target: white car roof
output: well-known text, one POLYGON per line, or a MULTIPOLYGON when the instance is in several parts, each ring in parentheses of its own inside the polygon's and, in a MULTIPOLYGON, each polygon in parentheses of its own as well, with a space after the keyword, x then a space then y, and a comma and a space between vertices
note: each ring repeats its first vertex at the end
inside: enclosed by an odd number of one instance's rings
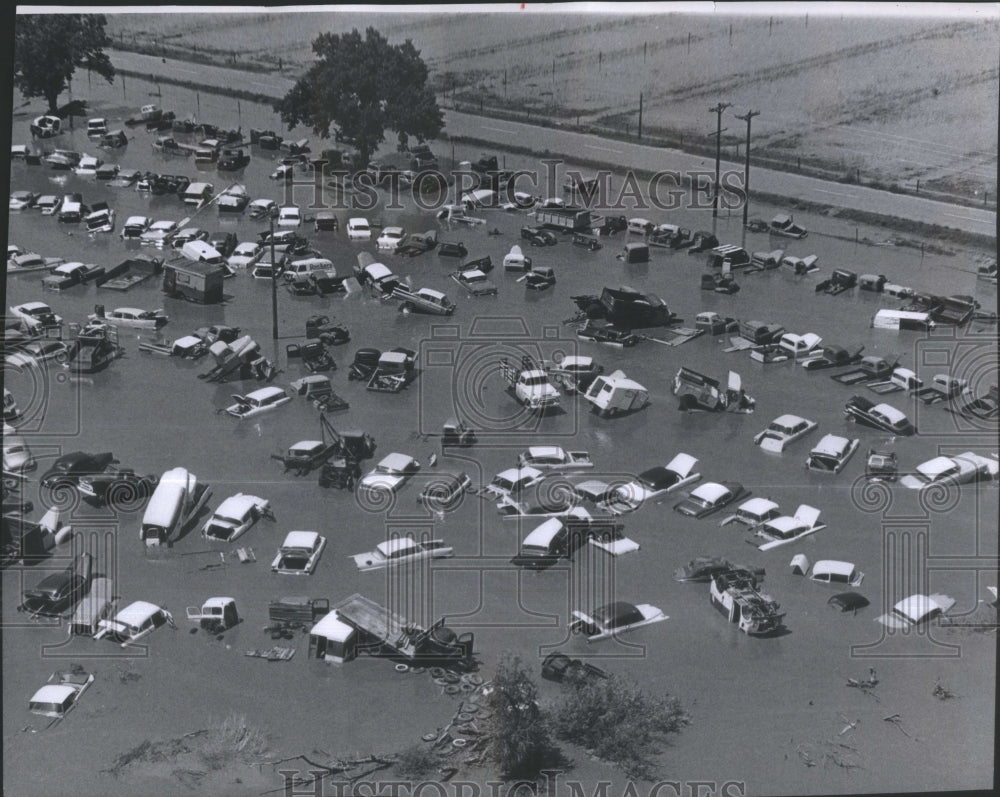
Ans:
POLYGON ((359 217, 349 218, 348 225, 354 227, 368 227, 370 222, 365 218, 359 217))
POLYGON ((894 611, 905 616, 915 623, 928 614, 936 609, 942 612, 946 611, 950 607, 941 605, 931 597, 921 594, 914 594, 898 602, 894 607, 894 611))
POLYGON ((933 480, 945 472, 956 468, 956 464, 951 458, 943 456, 938 456, 917 466, 916 470, 929 480, 933 480))
POLYGON ((563 525, 558 518, 550 518, 544 522, 526 536, 522 545, 531 546, 547 547, 556 534, 560 531, 563 525))
POLYGON ((446 297, 444 293, 430 288, 420 288, 416 293, 419 295, 424 296, 438 300, 442 300, 446 297))
POLYGON ((743 503, 738 507, 738 511, 742 511, 760 516, 778 508, 778 504, 770 499, 762 497, 754 497, 743 503))
POLYGON ((841 436, 831 434, 827 434, 821 439, 813 449, 811 453, 832 456, 839 456, 843 454, 851 444, 851 440, 841 436))
POLYGON ((769 521, 764 525, 768 528, 782 534, 790 532, 802 526, 801 520, 791 516, 782 516, 769 521))
POLYGON ((238 493, 224 500, 219 506, 215 513, 216 516, 235 518, 241 517, 253 507, 265 502, 261 499, 255 496, 238 493))
POLYGON ((693 496, 708 501, 713 502, 717 501, 730 491, 720 483, 708 482, 701 485, 690 493, 693 496))
POLYGON ((589 368, 593 363, 593 358, 589 356, 571 355, 566 355, 560 362, 559 367, 567 369, 574 365, 586 368, 589 368))
POLYGON ((511 468, 498 473, 495 479, 505 479, 513 483, 518 481, 524 477, 529 477, 534 478, 542 475, 541 470, 528 466, 521 468, 511 468))
POLYGON ((528 455, 533 458, 543 458, 556 457, 561 458, 565 457, 565 452, 560 446, 530 446, 527 450, 528 455))
POLYGON ((805 419, 799 416, 791 414, 784 414, 775 419, 771 424, 774 424, 791 427, 805 421, 805 419))
POLYGON ((298 548, 311 549, 315 547, 319 539, 318 533, 314 531, 305 531, 298 530, 288 532, 282 545, 282 548, 298 548))
POLYGON ((419 547, 414 539, 406 537, 396 537, 391 539, 380 542, 376 547, 377 551, 388 558, 400 551, 412 549, 419 547))
POLYGON ((48 684, 38 689, 31 699, 29 703, 48 703, 60 705, 64 703, 66 699, 78 691, 71 686, 63 684, 48 684))
POLYGON ((52 273, 57 274, 68 274, 80 267, 85 265, 80 262, 71 262, 60 265, 54 269, 52 273))
POLYGON ((884 416, 893 424, 897 423, 906 419, 905 413, 888 404, 882 403, 872 408, 871 412, 876 412, 884 416))
POLYGON ((853 563, 839 560, 817 560, 813 566, 813 576, 821 573, 841 576, 848 579, 855 572, 855 566, 853 563))
POLYGON ((247 399, 262 399, 285 393, 283 388, 275 386, 270 386, 258 389, 246 395, 247 399))
POLYGON ((160 607, 145 601, 135 601, 120 611, 115 617, 115 621, 121 623, 131 626, 139 626, 147 619, 161 610, 160 607))
POLYGON ((260 249, 260 245, 255 242, 246 241, 238 244, 234 251, 234 254, 241 253, 254 253, 260 249))
POLYGON ((381 263, 372 263, 364 268, 364 272, 372 279, 380 279, 387 276, 392 276, 392 272, 388 267, 381 263))
POLYGON ((336 612, 332 611, 326 615, 310 630, 310 634, 324 637, 330 639, 340 641, 345 641, 351 637, 355 632, 354 628, 340 620, 336 612))
POLYGON ((386 456, 378 463, 378 467, 395 471, 399 471, 404 469, 414 461, 412 456, 403 453, 393 452, 386 456))
POLYGON ((289 448, 290 451, 312 451, 320 449, 324 445, 322 441, 316 440, 304 440, 296 443, 289 448))
POLYGON ((391 226, 389 227, 384 227, 382 233, 382 237, 401 237, 404 233, 404 228, 400 227, 391 226))

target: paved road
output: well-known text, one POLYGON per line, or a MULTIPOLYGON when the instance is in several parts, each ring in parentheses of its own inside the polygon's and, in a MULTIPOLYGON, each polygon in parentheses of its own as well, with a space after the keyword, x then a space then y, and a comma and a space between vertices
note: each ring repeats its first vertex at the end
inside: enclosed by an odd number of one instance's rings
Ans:
MULTIPOLYGON (((669 170, 678 171, 715 170, 711 159, 674 150, 602 138, 598 136, 495 119, 449 110, 445 112, 446 130, 449 134, 486 140, 500 147, 531 142, 531 148, 565 156, 607 161, 614 164, 648 171, 669 170)), ((966 207, 914 196, 897 194, 754 166, 751 172, 751 190, 866 212, 895 216, 919 222, 941 225, 972 233, 996 235, 996 211, 966 207)), ((111 58, 116 67, 140 73, 264 94, 278 99, 291 88, 294 81, 281 75, 241 71, 236 69, 202 65, 127 52, 112 51, 111 58)), ((723 161, 723 168, 742 172, 743 164, 723 161)))

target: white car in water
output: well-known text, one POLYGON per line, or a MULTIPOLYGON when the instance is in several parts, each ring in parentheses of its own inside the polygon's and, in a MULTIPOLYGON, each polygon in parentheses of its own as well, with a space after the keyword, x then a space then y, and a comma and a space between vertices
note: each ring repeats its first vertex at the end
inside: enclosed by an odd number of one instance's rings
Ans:
POLYGON ((376 248, 393 251, 401 244, 405 234, 404 228, 396 226, 384 227, 381 234, 376 241, 376 248))
POLYGON ((232 542, 244 534, 262 517, 274 518, 268 500, 252 495, 238 493, 224 500, 202 529, 202 537, 213 541, 232 542))

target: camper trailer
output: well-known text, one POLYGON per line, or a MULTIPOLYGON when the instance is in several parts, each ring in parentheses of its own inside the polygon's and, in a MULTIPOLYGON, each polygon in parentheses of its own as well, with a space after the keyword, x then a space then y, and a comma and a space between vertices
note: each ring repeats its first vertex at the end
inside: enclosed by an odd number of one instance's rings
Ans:
POLYGON ((225 262, 223 256, 217 249, 206 242, 201 240, 195 240, 184 243, 181 251, 185 257, 195 262, 208 264, 215 266, 222 266, 225 262))
POLYGON ((205 262, 179 262, 164 265, 163 291, 172 297, 185 299, 203 304, 220 303, 223 298, 223 281, 226 273, 223 266, 205 262))
POLYGON ((598 376, 592 383, 584 396, 593 406, 594 410, 603 417, 615 415, 644 407, 649 403, 649 393, 642 385, 626 377, 622 371, 618 370, 607 376, 598 376))
POLYGON ((354 627, 342 621, 335 612, 331 612, 321 619, 309 632, 309 658, 315 658, 334 663, 343 663, 354 657, 356 650, 356 632, 354 627))
POLYGON ((872 320, 872 326, 876 329, 928 331, 936 325, 928 313, 924 312, 881 309, 875 315, 872 320))

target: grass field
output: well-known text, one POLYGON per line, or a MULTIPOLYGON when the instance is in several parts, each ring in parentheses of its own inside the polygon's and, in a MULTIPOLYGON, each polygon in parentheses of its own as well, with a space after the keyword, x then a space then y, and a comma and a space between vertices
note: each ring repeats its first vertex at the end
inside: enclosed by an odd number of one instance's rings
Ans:
POLYGON ((692 150, 714 147, 715 116, 708 110, 720 101, 733 104, 723 117, 723 143, 729 155, 738 155, 747 128, 733 114, 760 111, 752 122, 754 155, 793 168, 804 168, 838 180, 959 196, 993 204, 997 154, 997 98, 999 91, 1000 22, 995 19, 929 18, 741 17, 668 13, 652 16, 585 13, 423 14, 328 12, 289 13, 112 15, 108 26, 118 46, 214 63, 232 63, 293 76, 312 62, 311 43, 317 31, 344 31, 373 24, 395 42, 410 38, 422 52, 444 104, 635 137, 638 133, 641 94, 643 137, 692 150))

